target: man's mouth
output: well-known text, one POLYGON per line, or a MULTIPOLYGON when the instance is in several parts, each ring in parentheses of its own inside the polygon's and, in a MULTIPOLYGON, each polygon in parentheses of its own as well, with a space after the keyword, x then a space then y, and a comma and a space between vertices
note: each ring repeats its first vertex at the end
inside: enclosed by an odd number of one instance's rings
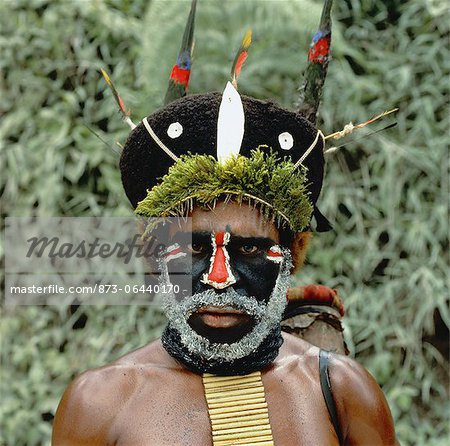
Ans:
POLYGON ((200 308, 195 314, 197 314, 200 320, 206 325, 213 328, 226 328, 237 327, 241 325, 249 323, 252 319, 247 313, 229 306, 214 306, 211 305, 200 308))
POLYGON ((254 326, 255 322, 254 318, 244 311, 230 306, 224 306, 208 305, 200 308, 193 313, 188 319, 188 323, 198 334, 207 338, 212 342, 223 343, 232 343, 242 338, 245 334, 249 333, 254 326))

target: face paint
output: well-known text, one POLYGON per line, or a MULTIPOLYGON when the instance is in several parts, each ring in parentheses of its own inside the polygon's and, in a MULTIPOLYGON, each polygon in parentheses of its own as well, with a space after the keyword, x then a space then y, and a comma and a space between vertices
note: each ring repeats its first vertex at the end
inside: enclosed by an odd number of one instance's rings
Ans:
POLYGON ((163 255, 163 260, 167 263, 178 258, 186 257, 187 253, 182 251, 181 246, 177 243, 176 243, 166 248, 166 249, 163 255))
POLYGON ((267 302, 280 270, 280 266, 283 256, 279 247, 273 248, 274 252, 271 251, 274 246, 274 242, 270 238, 260 237, 241 237, 232 235, 229 246, 230 261, 231 267, 237 279, 237 283, 233 286, 239 294, 254 296, 258 300, 267 302))
POLYGON ((275 263, 281 263, 283 259, 283 256, 281 248, 277 245, 273 245, 267 252, 267 254, 266 258, 271 261, 275 263))
POLYGON ((230 268, 230 258, 226 246, 228 245, 230 238, 230 232, 218 232, 211 235, 212 248, 212 252, 209 271, 202 276, 201 282, 207 285, 209 285, 217 289, 223 289, 237 282, 230 268))
MULTIPOLYGON (((228 365, 244 358, 250 358, 255 351, 264 351, 265 360, 259 356, 254 359, 256 369, 261 369, 261 361, 272 361, 276 355, 281 344, 281 335, 278 330, 286 304, 286 295, 289 284, 290 269, 292 265, 290 253, 288 249, 280 249, 281 261, 277 266, 278 274, 266 300, 259 299, 254 296, 241 294, 231 287, 226 290, 215 291, 212 287, 176 303, 175 296, 165 295, 164 309, 169 320, 168 333, 176 331, 176 336, 166 336, 163 344, 170 354, 177 356, 177 351, 184 353, 176 359, 186 362, 196 362, 188 365, 191 369, 206 371, 226 369, 228 365), (188 321, 192 315, 202 309, 211 307, 226 309, 242 312, 250 316, 253 321, 252 329, 236 342, 228 343, 211 342, 208 338, 200 335, 189 325, 188 321), (169 339, 179 339, 180 346, 170 345, 169 339), (266 348, 261 347, 267 344, 277 351, 268 353, 266 348), (270 333, 278 333, 276 340, 271 338, 270 333)), ((170 280, 166 262, 161 262, 162 271, 161 279, 163 284, 169 284, 170 280)), ((246 371, 252 368, 247 359, 246 371)), ((273 262, 264 258, 265 263, 269 263, 274 266, 273 262)))
MULTIPOLYGON (((186 273, 192 276, 192 293, 199 293, 207 290, 212 287, 221 291, 232 285, 237 293, 246 296, 253 296, 260 301, 267 301, 277 278, 283 258, 282 250, 270 237, 245 237, 234 235, 227 231, 211 232, 193 232, 195 233, 177 232, 173 237, 173 241, 178 242, 172 246, 180 245, 180 250, 189 254, 187 258, 179 258, 177 250, 169 254, 169 259, 175 261, 168 264, 169 273, 175 268, 180 272, 180 262, 185 262, 188 257, 192 262, 186 265, 186 273)), ((174 276, 173 280, 178 280, 174 276)))

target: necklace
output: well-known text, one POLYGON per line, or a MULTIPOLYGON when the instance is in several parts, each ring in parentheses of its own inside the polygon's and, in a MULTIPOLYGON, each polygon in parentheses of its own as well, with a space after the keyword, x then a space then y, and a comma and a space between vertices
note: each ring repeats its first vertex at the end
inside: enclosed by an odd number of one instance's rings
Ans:
POLYGON ((274 446, 264 388, 260 370, 243 376, 220 376, 204 373, 202 376, 210 421, 212 429, 213 446, 230 446, 234 445, 259 446, 274 446))

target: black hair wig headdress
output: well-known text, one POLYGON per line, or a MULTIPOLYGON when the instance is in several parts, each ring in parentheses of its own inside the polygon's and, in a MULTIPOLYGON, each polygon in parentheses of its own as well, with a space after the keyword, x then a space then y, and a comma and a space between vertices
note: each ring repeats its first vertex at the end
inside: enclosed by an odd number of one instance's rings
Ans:
POLYGON ((251 40, 251 32, 247 32, 234 60, 231 77, 222 94, 213 92, 186 96, 191 69, 195 15, 197 1, 193 0, 177 61, 172 70, 163 108, 144 118, 137 126, 132 122, 119 95, 107 74, 103 72, 124 117, 132 130, 124 146, 120 162, 122 180, 127 196, 139 215, 150 217, 167 217, 186 214, 196 204, 213 207, 219 199, 234 199, 240 202, 245 201, 260 207, 264 215, 296 232, 309 229, 312 215, 316 218, 316 231, 330 230, 329 223, 318 210, 316 205, 322 186, 324 171, 324 150, 326 136, 314 126, 328 65, 331 36, 331 12, 332 0, 325 1, 318 31, 313 38, 309 52, 304 84, 297 111, 290 111, 274 103, 240 95, 237 90, 237 79, 247 56, 251 40))

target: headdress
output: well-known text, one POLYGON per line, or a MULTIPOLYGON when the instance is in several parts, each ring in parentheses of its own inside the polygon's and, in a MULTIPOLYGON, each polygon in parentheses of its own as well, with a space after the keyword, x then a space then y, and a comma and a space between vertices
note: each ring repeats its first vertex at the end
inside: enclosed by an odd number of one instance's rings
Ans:
POLYGON ((196 4, 193 0, 177 61, 172 70, 163 108, 144 118, 137 126, 132 123, 123 103, 109 77, 104 73, 105 78, 113 93, 126 121, 133 129, 124 146, 120 162, 122 180, 127 196, 139 215, 150 217, 168 217, 187 214, 195 204, 213 207, 218 200, 234 199, 240 202, 245 201, 261 209, 263 215, 276 221, 279 227, 289 227, 294 233, 308 229, 313 215, 316 221, 316 231, 329 230, 331 226, 316 207, 323 181, 325 137, 315 126, 317 112, 328 66, 331 37, 331 0, 326 0, 318 31, 313 38, 308 55, 308 65, 297 111, 287 110, 270 101, 263 101, 240 95, 237 90, 237 80, 248 53, 252 32, 247 32, 233 62, 230 80, 222 93, 208 93, 186 96, 191 69, 196 4))

